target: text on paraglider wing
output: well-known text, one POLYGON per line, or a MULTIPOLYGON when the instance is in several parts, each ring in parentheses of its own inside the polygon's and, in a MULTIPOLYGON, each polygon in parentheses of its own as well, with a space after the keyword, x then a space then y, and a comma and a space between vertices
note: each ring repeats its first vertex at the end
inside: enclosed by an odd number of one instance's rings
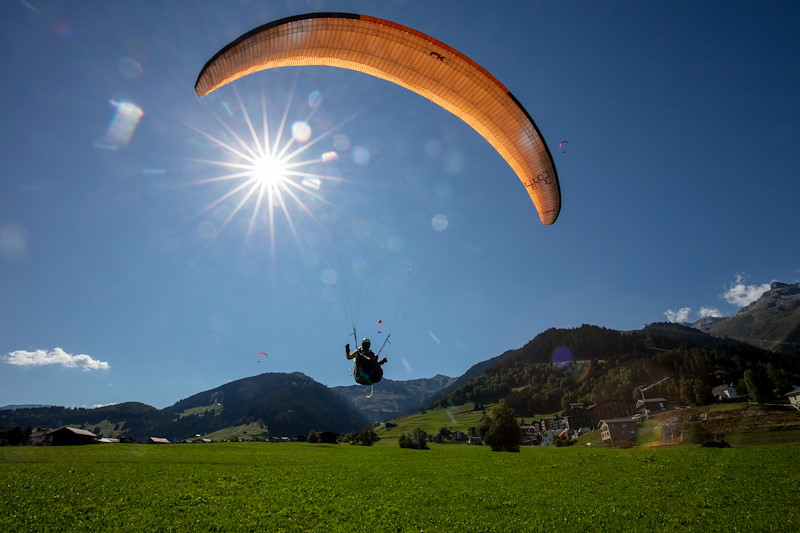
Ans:
POLYGON ((543 183, 548 185, 552 184, 551 177, 549 171, 544 171, 536 176, 536 177, 527 184, 528 187, 535 188, 543 183))

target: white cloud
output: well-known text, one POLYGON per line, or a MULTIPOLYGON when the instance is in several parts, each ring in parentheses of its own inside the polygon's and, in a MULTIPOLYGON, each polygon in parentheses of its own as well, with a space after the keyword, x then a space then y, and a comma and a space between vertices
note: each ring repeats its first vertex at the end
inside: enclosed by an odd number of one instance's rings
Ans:
POLYGON ((691 308, 687 307, 683 307, 676 311, 669 309, 664 312, 664 317, 665 316, 668 322, 679 323, 683 323, 688 321, 689 313, 691 312, 691 308))
POLYGON ((19 350, 9 353, 4 357, 5 361, 9 364, 20 366, 28 366, 61 365, 68 368, 80 368, 85 371, 94 370, 105 370, 111 368, 107 362, 97 360, 88 355, 84 354, 73 355, 65 352, 63 349, 57 347, 50 351, 42 350, 29 351, 19 350))
POLYGON ((721 312, 717 308, 709 307, 701 307, 698 313, 701 318, 713 317, 718 318, 723 316, 721 312))
POLYGON ((737 274, 735 283, 730 286, 722 296, 728 303, 742 307, 746 306, 755 301, 762 295, 770 289, 771 283, 766 283, 759 285, 746 285, 744 276, 741 274, 737 274))

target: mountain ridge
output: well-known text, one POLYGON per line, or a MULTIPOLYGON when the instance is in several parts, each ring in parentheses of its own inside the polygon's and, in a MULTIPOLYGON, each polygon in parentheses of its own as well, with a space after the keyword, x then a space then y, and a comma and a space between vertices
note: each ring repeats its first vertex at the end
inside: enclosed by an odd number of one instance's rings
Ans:
POLYGON ((800 283, 792 284, 773 282, 768 290, 755 301, 740 310, 732 316, 714 322, 708 326, 700 325, 713 335, 732 338, 768 350, 800 356, 800 283))
POLYGON ((162 410, 139 402, 128 402, 89 409, 54 406, 12 407, 0 411, 0 426, 54 427, 68 424, 99 430, 106 436, 126 434, 140 440, 149 436, 165 436, 175 441, 237 425, 258 424, 274 435, 303 435, 312 430, 341 432, 356 431, 373 422, 383 422, 441 402, 457 403, 472 400, 487 403, 503 398, 522 411, 553 412, 579 401, 635 401, 638 388, 671 375, 674 379, 654 391, 690 403, 708 401, 713 385, 735 383, 741 390, 760 388, 768 396, 800 382, 800 284, 773 283, 766 293, 731 317, 708 319, 691 324, 652 323, 639 330, 625 332, 585 324, 577 328, 544 330, 523 346, 478 363, 456 378, 442 375, 405 381, 383 380, 368 400, 366 388, 359 385, 328 387, 300 373, 267 373, 239 379, 185 398, 162 410))

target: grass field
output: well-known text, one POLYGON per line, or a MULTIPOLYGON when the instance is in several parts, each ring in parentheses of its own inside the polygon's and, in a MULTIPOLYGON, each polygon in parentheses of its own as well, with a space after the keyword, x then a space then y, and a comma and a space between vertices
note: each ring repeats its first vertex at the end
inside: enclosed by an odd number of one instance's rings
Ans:
POLYGON ((386 532, 479 531, 517 532, 555 530, 570 531, 792 531, 800 521, 800 485, 800 446, 782 445, 724 449, 685 447, 659 449, 525 448, 519 453, 492 453, 487 447, 434 445, 427 452, 383 446, 241 443, 199 445, 153 445, 119 444, 72 447, 0 447, 0 531, 111 531, 115 530, 194 531, 374 531, 386 532))
POLYGON ((464 432, 470 427, 479 427, 483 411, 475 411, 471 402, 466 405, 428 410, 424 412, 403 417, 392 421, 397 426, 392 428, 380 427, 377 432, 382 439, 376 445, 385 446, 397 446, 400 435, 404 434, 408 435, 411 431, 417 428, 423 429, 431 436, 436 436, 441 427, 446 427, 464 432))

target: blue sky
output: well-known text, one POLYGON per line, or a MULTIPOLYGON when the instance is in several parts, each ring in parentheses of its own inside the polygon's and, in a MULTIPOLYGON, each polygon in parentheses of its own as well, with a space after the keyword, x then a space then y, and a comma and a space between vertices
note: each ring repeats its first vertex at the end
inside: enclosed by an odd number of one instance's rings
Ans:
POLYGON ((473 364, 522 345, 547 328, 595 324, 627 331, 658 320, 697 320, 703 313, 730 315, 763 292, 771 281, 800 281, 799 153, 800 121, 800 7, 794 2, 661 2, 183 1, 161 2, 10 0, 0 5, 2 119, 0 125, 0 405, 31 403, 86 406, 138 400, 162 408, 197 392, 261 372, 302 372, 329 387, 353 383, 342 345, 352 341, 353 324, 379 347, 388 332, 386 376, 398 380, 463 373, 473 364), (560 177, 563 206, 557 223, 543 227, 520 181, 488 143, 457 118, 409 91, 355 72, 320 67, 282 69, 251 75, 200 100, 192 88, 200 68, 217 50, 246 31, 270 21, 315 10, 369 14, 415 28, 463 52, 495 75, 530 112, 551 148, 560 177), (316 169, 334 179, 306 183, 313 193, 278 209, 271 222, 240 194, 226 197, 236 183, 212 180, 230 171, 212 161, 236 162, 234 134, 249 142, 246 116, 260 129, 263 107, 273 132, 283 120, 309 126, 308 154, 336 153, 336 159, 316 169))

